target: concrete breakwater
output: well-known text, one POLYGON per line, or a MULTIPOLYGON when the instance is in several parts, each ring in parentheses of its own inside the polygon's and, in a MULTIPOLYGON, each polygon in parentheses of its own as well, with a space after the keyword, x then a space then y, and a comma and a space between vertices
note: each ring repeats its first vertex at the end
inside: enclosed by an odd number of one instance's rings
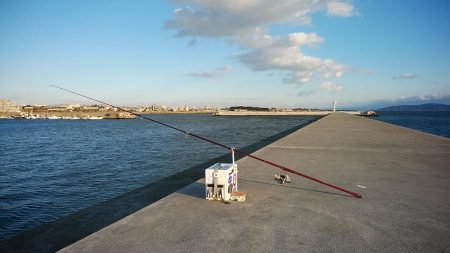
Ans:
POLYGON ((298 177, 293 177, 290 185, 279 185, 272 180, 276 169, 247 158, 239 160, 239 188, 247 193, 247 202, 228 205, 204 200, 204 183, 202 179, 136 212, 65 248, 60 252, 206 252, 358 252, 447 252, 450 248, 450 198, 450 169, 450 143, 449 139, 343 113, 333 113, 255 152, 259 156, 300 170, 304 173, 361 193, 363 198, 357 199, 298 177))
MULTIPOLYGON (((277 111, 229 111, 221 110, 214 114, 214 116, 324 116, 329 114, 333 112, 331 111, 277 111)), ((361 115, 361 111, 345 111, 345 113, 356 115, 361 115)))

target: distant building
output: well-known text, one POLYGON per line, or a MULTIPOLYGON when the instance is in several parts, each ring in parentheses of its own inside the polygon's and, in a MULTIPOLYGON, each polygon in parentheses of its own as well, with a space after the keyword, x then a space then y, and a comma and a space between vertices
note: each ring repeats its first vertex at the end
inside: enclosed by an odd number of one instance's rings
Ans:
POLYGON ((11 113, 19 112, 21 111, 19 106, 15 105, 14 103, 10 101, 5 99, 1 99, 0 102, 0 112, 4 112, 11 113))
POLYGON ((81 106, 78 102, 78 104, 70 104, 65 107, 69 110, 72 110, 81 108, 81 106))

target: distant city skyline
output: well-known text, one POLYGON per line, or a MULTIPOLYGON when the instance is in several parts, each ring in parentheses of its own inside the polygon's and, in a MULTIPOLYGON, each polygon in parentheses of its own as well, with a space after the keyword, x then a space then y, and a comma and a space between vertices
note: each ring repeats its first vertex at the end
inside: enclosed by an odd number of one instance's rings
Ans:
POLYGON ((258 0, 244 1, 184 0, 162 1, 17 1, 5 0, 0 2, 0 31, 3 36, 0 42, 0 99, 9 99, 17 103, 44 104, 92 104, 86 100, 50 87, 55 84, 122 106, 161 104, 173 106, 204 106, 227 107, 236 105, 293 108, 332 108, 332 101, 338 101, 337 108, 374 109, 391 105, 434 103, 450 103, 450 1, 338 1, 288 0, 280 1, 258 0))

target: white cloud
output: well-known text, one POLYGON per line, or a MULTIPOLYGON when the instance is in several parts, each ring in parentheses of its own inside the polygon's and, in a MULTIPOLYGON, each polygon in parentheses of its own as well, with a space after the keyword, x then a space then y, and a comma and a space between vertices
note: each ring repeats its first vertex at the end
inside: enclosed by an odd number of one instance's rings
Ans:
MULTIPOLYGON (((343 74, 347 67, 330 59, 323 59, 306 55, 301 51, 303 47, 316 48, 326 40, 315 33, 294 32, 285 36, 271 36, 267 27, 272 24, 308 24, 312 21, 310 14, 326 10, 328 15, 339 16, 350 16, 355 14, 355 8, 347 2, 332 0, 248 0, 244 1, 240 0, 174 0, 183 7, 174 10, 173 17, 165 23, 166 28, 176 30, 179 37, 214 37, 225 38, 241 46, 246 52, 237 55, 237 59, 244 65, 254 71, 261 71, 276 70, 286 73, 287 77, 283 78, 283 82, 301 84, 307 83, 317 74, 323 78, 338 78, 343 74)), ((210 78, 215 73, 207 72, 191 73, 197 76, 210 78)))
POLYGON ((342 86, 335 84, 334 84, 331 82, 328 81, 323 83, 322 82, 321 87, 328 90, 341 91, 343 89, 342 86))
POLYGON ((222 77, 231 71, 231 66, 224 66, 211 71, 199 72, 195 72, 187 73, 188 76, 201 78, 205 78, 209 79, 218 78, 222 77))
POLYGON ((318 46, 324 42, 324 38, 323 38, 319 36, 315 33, 311 33, 307 34, 302 32, 297 32, 299 33, 292 33, 288 35, 288 39, 290 43, 291 42, 293 46, 296 46, 301 47, 306 45, 312 47, 318 46))
POLYGON ((445 98, 446 96, 434 94, 429 94, 431 95, 422 95, 417 97, 422 101, 428 101, 433 100, 431 101, 438 100, 445 98))
POLYGON ((324 10, 330 15, 337 16, 351 16, 356 14, 355 8, 349 3, 345 1, 329 0, 280 0, 276 1, 270 0, 223 0, 219 1, 215 0, 175 0, 174 2, 184 6, 174 11, 174 17, 166 22, 166 27, 172 29, 178 30, 180 36, 205 36, 212 37, 233 36, 241 31, 271 24, 286 24, 284 23, 304 25, 311 22, 311 14, 324 10))
POLYGON ((178 29, 178 36, 203 36, 214 37, 233 36, 243 30, 275 23, 307 24, 311 21, 310 14, 326 8, 326 1, 308 0, 285 0, 281 1, 265 0, 223 0, 219 1, 215 0, 177 0, 176 3, 188 5, 175 10, 173 19, 166 21, 166 27, 172 29, 178 29))
POLYGON ((312 72, 305 71, 303 72, 292 72, 282 79, 283 81, 283 83, 290 84, 302 84, 306 83, 310 80, 312 76, 312 72))
POLYGON ((289 83, 304 84, 311 80, 315 72, 319 73, 323 78, 340 77, 344 73, 345 66, 328 59, 323 60, 319 58, 308 56, 302 53, 301 46, 317 46, 325 40, 323 38, 314 33, 292 33, 283 38, 281 37, 273 37, 259 29, 255 31, 254 36, 240 37, 241 44, 253 48, 250 51, 237 56, 241 63, 255 71, 278 70, 288 72, 288 77, 283 78, 283 83, 289 83))
POLYGON ((352 5, 346 2, 338 1, 332 1, 327 3, 327 11, 328 15, 333 16, 347 17, 356 15, 357 13, 352 5))
POLYGON ((417 74, 405 73, 406 74, 396 75, 398 76, 394 76, 391 78, 395 80, 402 79, 413 79, 418 78, 421 76, 417 74))

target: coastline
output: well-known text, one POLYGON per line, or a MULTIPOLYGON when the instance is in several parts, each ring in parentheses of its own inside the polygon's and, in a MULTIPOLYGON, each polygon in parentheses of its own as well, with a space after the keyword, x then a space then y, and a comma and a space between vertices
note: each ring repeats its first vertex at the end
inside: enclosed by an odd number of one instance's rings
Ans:
POLYGON ((178 114, 210 114, 212 115, 216 112, 214 111, 183 111, 185 112, 181 111, 174 112, 172 111, 166 111, 162 112, 135 112, 141 115, 158 115, 171 114, 169 115, 178 114))
POLYGON ((112 119, 132 119, 136 117, 128 113, 112 111, 83 111, 63 112, 35 111, 37 112, 32 111, 30 112, 13 112, 15 113, 0 112, 0 119, 37 119, 60 120, 89 120, 112 119))
MULTIPOLYGON (((135 116, 127 113, 111 111, 96 111, 92 112, 86 111, 79 112, 47 112, 25 113, 12 113, 0 112, 0 119, 35 119, 58 120, 90 120, 113 119, 132 119, 136 118, 135 116)), ((177 112, 165 111, 167 112, 151 112, 137 113, 143 115, 160 115, 193 114, 209 114, 213 115, 215 113, 210 111, 204 112, 199 111, 177 112)))

